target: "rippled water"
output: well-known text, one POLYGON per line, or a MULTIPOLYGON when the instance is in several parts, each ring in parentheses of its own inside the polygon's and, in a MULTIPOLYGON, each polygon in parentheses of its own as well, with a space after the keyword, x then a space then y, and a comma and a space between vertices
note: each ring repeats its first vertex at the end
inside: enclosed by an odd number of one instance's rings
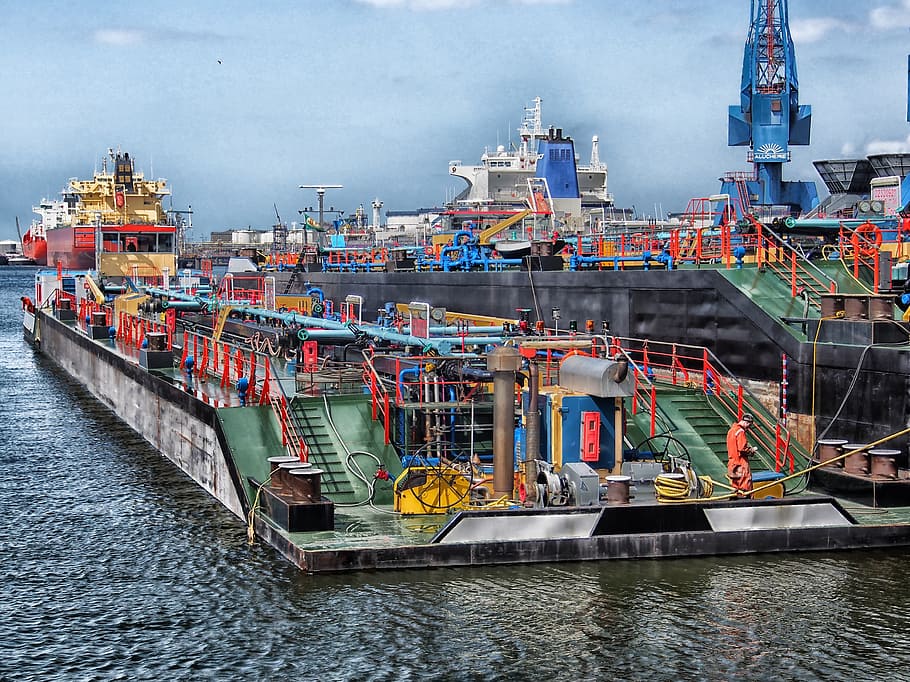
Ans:
POLYGON ((910 679, 910 605, 906 551, 853 553, 367 573, 325 577, 303 575, 266 547, 247 547, 243 525, 44 358, 34 355, 21 339, 18 296, 30 294, 31 269, 0 268, 0 559, 0 679, 204 679, 387 680, 766 679, 805 680, 910 679))

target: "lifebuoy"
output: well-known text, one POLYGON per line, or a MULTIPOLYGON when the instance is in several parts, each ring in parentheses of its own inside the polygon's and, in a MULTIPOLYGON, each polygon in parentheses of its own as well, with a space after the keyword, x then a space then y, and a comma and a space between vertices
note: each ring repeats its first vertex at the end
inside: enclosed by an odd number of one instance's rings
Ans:
POLYGON ((899 241, 910 241, 910 219, 901 219, 899 224, 898 237, 899 241))
POLYGON ((866 222, 855 228, 852 241, 853 241, 854 250, 861 255, 872 255, 879 250, 882 244, 882 232, 878 226, 870 222, 866 222))

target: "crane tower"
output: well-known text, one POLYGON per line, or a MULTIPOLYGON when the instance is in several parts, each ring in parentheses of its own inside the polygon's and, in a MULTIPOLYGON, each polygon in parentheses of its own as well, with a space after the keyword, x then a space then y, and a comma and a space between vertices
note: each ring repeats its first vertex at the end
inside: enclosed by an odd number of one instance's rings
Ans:
POLYGON ((794 48, 789 28, 787 0, 752 0, 750 28, 744 51, 740 98, 740 103, 729 107, 728 142, 729 146, 749 146, 748 159, 754 166, 754 175, 750 178, 729 174, 722 179, 721 193, 731 195, 738 215, 760 207, 760 212, 766 212, 774 207, 791 213, 806 212, 819 204, 815 182, 782 181, 782 167, 790 160, 790 145, 808 145, 810 140, 811 106, 799 104, 797 71, 794 48))

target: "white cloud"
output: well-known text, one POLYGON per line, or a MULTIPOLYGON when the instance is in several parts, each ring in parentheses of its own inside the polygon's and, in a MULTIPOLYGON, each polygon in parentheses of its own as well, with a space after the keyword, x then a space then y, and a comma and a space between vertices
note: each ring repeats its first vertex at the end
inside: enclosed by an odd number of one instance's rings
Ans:
POLYGON ((852 157, 855 152, 856 146, 850 142, 846 142, 842 145, 840 153, 842 157, 848 158, 852 157))
POLYGON ((144 44, 175 42, 193 42, 220 41, 224 40, 225 36, 210 31, 193 31, 171 28, 156 28, 146 29, 124 28, 106 28, 93 31, 93 40, 99 44, 117 47, 129 47, 144 44))
POLYGON ((905 153, 910 152, 910 135, 904 140, 874 140, 866 145, 866 155, 876 154, 899 153, 905 153))
POLYGON ((840 31, 848 31, 851 26, 842 20, 832 17, 817 17, 799 20, 794 20, 790 22, 790 29, 792 37, 795 43, 805 44, 817 42, 823 39, 833 32, 840 31))
POLYGON ((137 45, 145 42, 146 36, 143 31, 132 29, 99 29, 94 32, 94 38, 95 42, 106 45, 118 46, 128 46, 137 45))
POLYGON ((900 0, 899 2, 878 7, 870 11, 869 20, 871 27, 876 30, 886 31, 893 30, 906 30, 910 25, 910 0, 900 0))

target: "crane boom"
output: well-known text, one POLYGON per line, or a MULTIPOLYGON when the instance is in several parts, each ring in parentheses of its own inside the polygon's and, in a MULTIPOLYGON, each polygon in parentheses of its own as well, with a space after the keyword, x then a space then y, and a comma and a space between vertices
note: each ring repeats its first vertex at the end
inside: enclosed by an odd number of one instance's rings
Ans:
POLYGON ((720 193, 729 192, 732 197, 747 190, 747 196, 741 197, 737 205, 737 213, 744 212, 753 203, 764 206, 787 206, 794 212, 811 210, 819 203, 814 182, 783 182, 782 177, 782 164, 790 162, 790 145, 808 145, 810 141, 811 106, 799 104, 799 90, 795 53, 789 25, 787 0, 752 0, 750 27, 744 50, 740 96, 740 103, 728 108, 728 146, 749 146, 748 160, 755 165, 754 179, 746 182, 725 181, 720 193))
POLYGON ((752 21, 744 52, 740 98, 740 104, 729 107, 728 143, 732 146, 752 146, 751 155, 756 163, 781 163, 789 161, 789 145, 808 145, 810 140, 811 105, 799 105, 798 81, 794 48, 789 29, 787 0, 752 0, 752 21))

